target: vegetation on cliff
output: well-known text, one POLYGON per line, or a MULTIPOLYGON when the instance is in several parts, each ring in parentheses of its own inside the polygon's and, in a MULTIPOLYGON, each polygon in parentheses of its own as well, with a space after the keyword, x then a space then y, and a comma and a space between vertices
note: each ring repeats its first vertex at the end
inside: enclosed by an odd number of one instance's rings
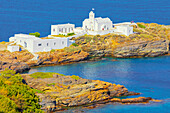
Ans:
POLYGON ((32 35, 36 37, 40 37, 40 33, 38 32, 34 32, 36 33, 29 33, 29 35, 32 35))
POLYGON ((168 26, 155 24, 155 23, 148 24, 142 23, 137 23, 138 26, 134 26, 134 31, 135 33, 129 36, 114 34, 109 34, 100 36, 100 35, 93 36, 91 35, 87 35, 76 38, 75 39, 76 44, 84 51, 89 53, 92 56, 99 56, 101 57, 105 55, 113 56, 118 57, 139 57, 137 56, 144 57, 152 57, 167 54, 169 50, 170 32, 170 27, 168 26), (129 47, 128 49, 129 51, 124 47, 129 47))
POLYGON ((15 74, 15 71, 11 70, 6 70, 1 73, 0 80, 0 112, 9 113, 15 113, 19 112, 30 113, 32 112, 41 113, 40 107, 41 107, 38 102, 39 102, 39 98, 35 95, 35 91, 27 85, 23 83, 23 79, 20 74, 15 74))
POLYGON ((126 98, 122 99, 119 97, 124 97, 134 95, 139 95, 140 93, 131 92, 126 89, 123 85, 115 84, 98 80, 94 80, 84 79, 78 76, 74 75, 70 76, 66 76, 62 74, 48 72, 46 73, 37 72, 39 73, 34 73, 34 76, 26 74, 22 75, 22 76, 27 84, 31 87, 37 90, 37 94, 42 101, 39 103, 42 105, 42 109, 54 111, 55 110, 62 110, 67 109, 71 107, 85 105, 94 105, 98 103, 102 103, 104 104, 110 102, 119 102, 123 104, 132 103, 146 103, 153 99, 149 97, 126 98), (43 77, 35 77, 36 75, 38 76, 42 74, 45 74, 41 76, 43 77))

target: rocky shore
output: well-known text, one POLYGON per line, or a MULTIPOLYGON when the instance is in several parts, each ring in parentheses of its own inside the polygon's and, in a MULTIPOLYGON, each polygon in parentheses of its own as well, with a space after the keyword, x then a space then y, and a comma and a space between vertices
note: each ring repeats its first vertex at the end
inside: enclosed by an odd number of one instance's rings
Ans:
POLYGON ((169 48, 169 41, 167 40, 159 40, 157 41, 142 41, 134 43, 132 42, 124 44, 123 43, 120 47, 119 45, 115 50, 114 48, 113 55, 115 57, 123 58, 136 57, 154 57, 161 56, 167 54, 168 54, 169 48))
POLYGON ((39 96, 40 100, 41 100, 40 105, 42 105, 41 109, 48 110, 52 111, 69 109, 69 107, 81 106, 85 105, 90 107, 91 105, 96 106, 100 104, 103 104, 111 102, 112 103, 118 102, 123 104, 136 103, 147 103, 153 99, 149 97, 128 98, 124 99, 120 99, 120 97, 125 97, 133 95, 140 95, 140 93, 131 92, 126 88, 123 85, 115 84, 98 80, 94 80, 84 79, 78 76, 74 75, 70 76, 66 76, 61 74, 55 73, 46 73, 38 72, 30 75, 26 74, 22 75, 23 78, 26 84, 30 87, 37 90, 37 91, 36 95, 39 96))
MULTIPOLYGON (((65 64, 78 62, 83 61, 87 61, 91 60, 94 61, 94 60, 103 58, 105 56, 109 56, 119 58, 130 58, 151 57, 155 57, 165 55, 169 53, 169 48, 170 42, 169 44, 170 36, 170 28, 164 25, 159 25, 154 23, 148 24, 142 23, 138 23, 137 22, 138 26, 134 26, 134 30, 135 34, 128 36, 112 34, 102 35, 103 36, 98 35, 94 36, 86 35, 73 39, 76 43, 73 45, 69 47, 59 50, 54 50, 50 52, 47 52, 35 53, 39 56, 38 59, 34 59, 35 55, 34 57, 29 51, 15 52, 11 53, 3 49, 3 51, 0 51, 0 71, 2 71, 6 69, 6 68, 15 70, 15 71, 20 73, 26 70, 29 70, 31 67, 36 66, 45 65, 43 66, 52 65, 65 64), (143 28, 140 27, 142 24, 143 28)), ((5 48, 9 42, 4 42, 0 45, 2 46, 3 44, 5 48)))
POLYGON ((13 52, 13 53, 6 51, 1 51, 0 54, 0 71, 4 71, 6 69, 10 69, 16 71, 17 73, 21 73, 25 71, 30 69, 30 68, 34 66, 47 65, 51 65, 66 64, 70 63, 83 61, 88 59, 89 55, 88 53, 80 50, 72 52, 60 52, 49 52, 39 53, 39 58, 36 60, 31 60, 35 57, 32 54, 27 51, 17 52, 13 52))

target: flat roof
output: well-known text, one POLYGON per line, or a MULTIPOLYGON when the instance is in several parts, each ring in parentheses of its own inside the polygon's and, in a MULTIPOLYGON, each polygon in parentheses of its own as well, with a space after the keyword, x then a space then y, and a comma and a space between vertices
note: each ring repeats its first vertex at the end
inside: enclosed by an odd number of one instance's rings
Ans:
POLYGON ((122 23, 118 23, 112 24, 116 26, 125 25, 138 25, 135 23, 128 22, 124 22, 122 23))
POLYGON ((41 39, 32 35, 24 34, 15 34, 14 37, 20 37, 24 39, 35 39, 33 40, 41 39))
POLYGON ((51 25, 52 26, 65 26, 70 25, 74 25, 76 24, 72 24, 68 23, 69 24, 63 24, 51 25))

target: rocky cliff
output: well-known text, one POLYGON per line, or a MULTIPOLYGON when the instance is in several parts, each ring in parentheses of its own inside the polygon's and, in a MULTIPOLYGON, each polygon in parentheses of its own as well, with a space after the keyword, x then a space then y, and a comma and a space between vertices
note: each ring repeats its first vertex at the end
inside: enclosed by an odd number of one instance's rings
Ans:
POLYGON ((131 42, 129 43, 123 44, 117 47, 117 48, 113 50, 113 56, 116 57, 124 58, 131 57, 155 57, 164 55, 168 53, 169 49, 169 41, 167 40, 159 40, 157 41, 140 41, 135 43, 131 42))
POLYGON ((29 70, 31 66, 48 65, 65 64, 70 63, 82 61, 87 59, 89 55, 88 53, 80 50, 77 51, 69 52, 50 52, 37 53, 39 54, 39 58, 36 60, 32 60, 32 59, 34 56, 30 53, 27 51, 20 52, 16 52, 10 53, 12 52, 4 51, 0 52, 0 71, 2 71, 6 69, 11 69, 15 71, 20 73, 26 70, 29 70))
POLYGON ((78 43, 79 47, 81 47, 83 51, 87 52, 91 55, 89 56, 100 57, 106 56, 123 57, 149 57, 155 57, 167 54, 169 51, 170 32, 170 28, 164 25, 160 25, 153 23, 149 24, 141 23, 136 23, 138 24, 137 28, 135 25, 134 27, 134 31, 135 33, 128 36, 113 34, 101 35, 103 36, 98 35, 94 36, 88 35, 82 36, 75 39, 77 45, 78 43))
POLYGON ((66 109, 69 107, 85 105, 98 104, 102 104, 110 102, 131 103, 137 103, 150 102, 148 101, 153 99, 151 98, 147 98, 143 97, 128 99, 119 99, 118 97, 134 95, 139 95, 140 93, 131 92, 126 88, 122 85, 118 85, 107 82, 96 80, 94 80, 84 79, 75 75, 70 76, 66 76, 61 74, 55 73, 44 73, 40 72, 42 73, 36 73, 29 75, 23 75, 23 77, 26 83, 31 87, 37 90, 38 90, 37 94, 41 100, 40 104, 42 105, 42 109, 55 110, 59 110, 66 109))
POLYGON ((15 71, 19 73, 20 73, 26 70, 29 70, 30 68, 26 62, 30 60, 32 57, 33 59, 33 55, 30 53, 26 51, 18 52, 13 52, 13 53, 6 51, 1 51, 0 54, 0 71, 2 71, 6 69, 10 69, 15 71))

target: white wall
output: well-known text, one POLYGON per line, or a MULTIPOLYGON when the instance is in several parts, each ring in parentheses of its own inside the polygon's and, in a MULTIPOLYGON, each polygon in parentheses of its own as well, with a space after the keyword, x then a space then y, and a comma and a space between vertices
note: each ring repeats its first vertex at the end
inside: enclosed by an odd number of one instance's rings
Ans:
POLYGON ((131 27, 127 25, 127 26, 122 25, 120 26, 114 26, 116 27, 115 32, 118 32, 127 36, 130 36, 128 35, 133 34, 133 27, 131 27))
POLYGON ((14 41, 15 43, 16 39, 15 37, 10 37, 9 40, 9 42, 13 42, 14 41))
POLYGON ((11 52, 19 51, 19 46, 15 46, 9 45, 7 46, 7 50, 9 50, 11 52))
POLYGON ((16 43, 22 46, 28 50, 28 51, 32 51, 33 47, 33 40, 35 40, 30 38, 29 40, 29 38, 27 39, 28 38, 16 37, 16 43))
POLYGON ((57 35, 62 34, 67 35, 67 33, 71 33, 74 32, 75 25, 73 24, 62 24, 60 25, 51 25, 51 35, 57 35))
POLYGON ((62 49, 62 48, 70 46, 73 42, 74 44, 74 41, 69 40, 69 38, 54 37, 54 39, 43 39, 28 35, 23 35, 25 34, 19 35, 20 34, 16 35, 15 36, 15 37, 10 38, 11 41, 15 40, 16 43, 22 46, 26 49, 31 52, 36 52, 51 51, 53 49, 62 49))
POLYGON ((54 39, 46 39, 34 40, 33 43, 33 47, 32 52, 38 52, 47 51, 45 52, 50 51, 53 49, 61 49, 65 47, 68 47, 70 45, 69 40, 69 38, 58 38, 54 39))

